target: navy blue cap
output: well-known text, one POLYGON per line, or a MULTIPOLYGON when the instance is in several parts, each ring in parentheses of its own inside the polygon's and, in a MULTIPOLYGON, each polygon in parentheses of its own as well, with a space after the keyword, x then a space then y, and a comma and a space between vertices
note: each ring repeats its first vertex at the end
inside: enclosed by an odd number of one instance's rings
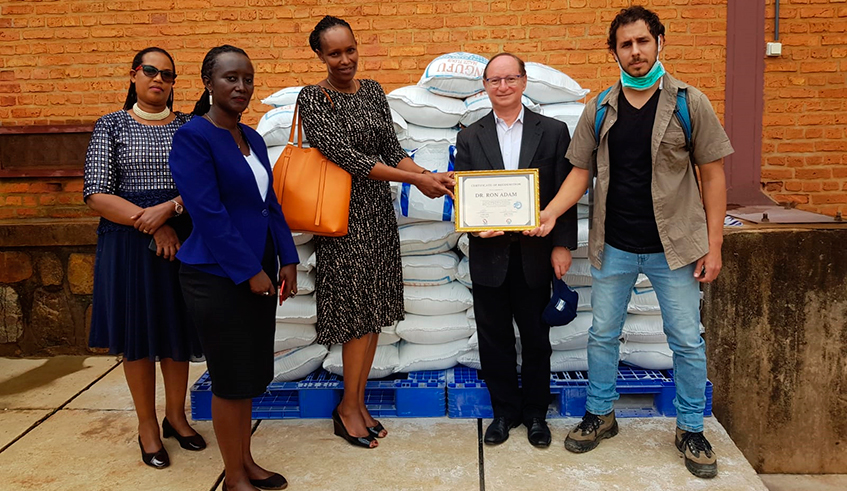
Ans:
POLYGON ((553 293, 549 302, 542 314, 542 320, 551 326, 560 326, 568 324, 577 317, 578 296, 577 292, 572 289, 562 280, 555 280, 553 283, 553 293))

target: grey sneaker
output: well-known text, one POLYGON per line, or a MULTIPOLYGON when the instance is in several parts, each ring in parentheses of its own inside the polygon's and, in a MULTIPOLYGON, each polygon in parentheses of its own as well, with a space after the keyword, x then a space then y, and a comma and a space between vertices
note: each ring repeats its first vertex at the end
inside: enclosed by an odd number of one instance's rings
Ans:
POLYGON ((676 431, 675 444, 677 448, 683 455, 686 467, 694 476, 701 478, 714 478, 717 474, 717 461, 716 456, 710 444, 702 432, 695 433, 682 430, 677 427, 676 431))
POLYGON ((613 437, 618 434, 618 425, 616 421, 614 411, 604 415, 595 415, 586 411, 582 420, 567 436, 565 442, 565 448, 570 451, 576 453, 582 453, 590 451, 597 447, 601 440, 613 437))

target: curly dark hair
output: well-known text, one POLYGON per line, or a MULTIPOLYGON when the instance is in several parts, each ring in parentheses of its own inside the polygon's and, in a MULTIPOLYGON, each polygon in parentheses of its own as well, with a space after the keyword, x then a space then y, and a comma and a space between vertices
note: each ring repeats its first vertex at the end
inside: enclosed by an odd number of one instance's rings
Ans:
MULTIPOLYGON (((143 62, 143 57, 147 54, 153 52, 163 53, 171 62, 174 71, 177 71, 173 57, 168 52, 161 48, 155 47, 148 47, 138 52, 133 59, 131 67, 133 70, 139 67, 143 62)), ((134 82, 130 82, 123 109, 126 110, 130 110, 137 101, 137 94, 135 84, 134 82)), ((171 87, 171 92, 167 101, 167 107, 172 110, 174 96, 173 87, 171 87)))
MULTIPOLYGON (((240 48, 229 45, 223 45, 211 49, 205 56, 201 68, 201 77, 204 79, 211 79, 218 55, 225 53, 230 52, 241 54, 249 58, 246 52, 240 48)), ((206 114, 211 108, 209 100, 209 93, 208 89, 204 89, 204 91, 194 107, 193 114, 199 116, 206 114)))
POLYGON ((658 41, 659 35, 664 36, 665 32, 665 27, 660 20, 656 13, 641 6, 632 6, 626 9, 622 9, 612 22, 609 29, 609 35, 607 41, 608 48, 614 53, 616 49, 616 32, 621 27, 641 20, 645 22, 652 36, 658 41))
POLYGON ((342 26, 345 27, 353 33, 352 29, 348 22, 342 19, 328 15, 327 15, 318 22, 309 36, 309 44, 312 50, 317 53, 320 53, 322 48, 321 43, 321 36, 323 32, 334 27, 342 26))

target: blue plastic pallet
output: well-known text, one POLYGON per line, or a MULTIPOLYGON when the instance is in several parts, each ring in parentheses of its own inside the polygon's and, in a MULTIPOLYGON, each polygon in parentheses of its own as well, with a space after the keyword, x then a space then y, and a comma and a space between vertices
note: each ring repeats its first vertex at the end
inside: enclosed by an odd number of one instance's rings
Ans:
MULTIPOLYGON (((634 368, 621 365, 618 370, 617 389, 620 394, 630 394, 651 395, 650 403, 635 407, 618 408, 615 413, 619 417, 637 417, 676 416, 676 410, 673 403, 675 388, 672 371, 648 370, 634 368)), ((456 367, 447 371, 448 416, 454 418, 492 418, 493 414, 490 398, 485 381, 480 379, 476 370, 465 367, 456 367)), ((554 403, 548 412, 548 417, 581 417, 584 413, 586 394, 588 383, 586 371, 551 373, 550 391, 554 396, 554 403)), ((707 381, 705 416, 711 416, 712 396, 712 383, 707 381)))
MULTIPOLYGON (((365 397, 367 407, 374 417, 437 417, 446 415, 446 373, 442 370, 414 372, 394 375, 384 379, 367 381, 365 397)), ((343 379, 320 368, 300 381, 271 383, 263 395, 253 399, 252 410, 252 419, 327 418, 331 417, 332 410, 340 402, 343 392, 343 379)), ((212 395, 208 372, 205 372, 191 388, 192 420, 210 420, 212 395)))

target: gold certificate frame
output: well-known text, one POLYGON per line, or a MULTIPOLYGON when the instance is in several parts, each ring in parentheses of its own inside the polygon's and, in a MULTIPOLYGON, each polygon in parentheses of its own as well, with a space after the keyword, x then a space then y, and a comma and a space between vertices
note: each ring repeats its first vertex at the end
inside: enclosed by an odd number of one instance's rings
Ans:
POLYGON ((539 177, 538 169, 531 169, 480 171, 463 171, 455 172, 455 227, 457 232, 477 232, 489 230, 514 231, 530 230, 538 226, 540 218, 539 177))

